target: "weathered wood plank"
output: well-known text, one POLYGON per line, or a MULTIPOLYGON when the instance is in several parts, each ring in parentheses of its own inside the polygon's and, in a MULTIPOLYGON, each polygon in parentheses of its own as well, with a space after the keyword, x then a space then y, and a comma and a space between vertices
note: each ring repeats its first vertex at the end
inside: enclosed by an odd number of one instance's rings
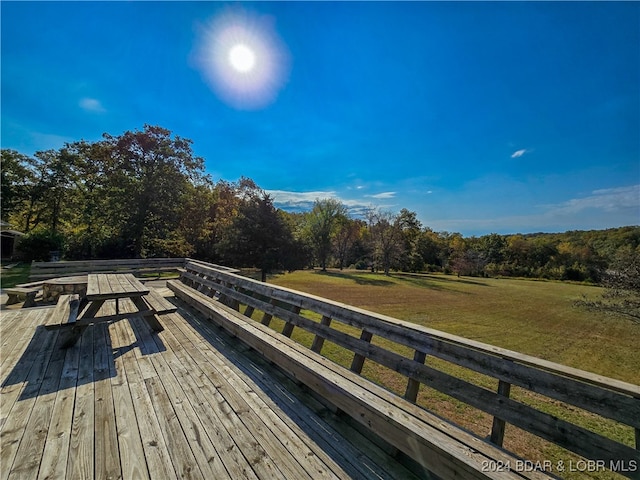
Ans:
MULTIPOLYGON (((499 446, 503 445, 506 424, 505 420, 498 416, 494 416, 492 428, 490 436, 490 441, 495 444, 499 446)), ((511 385, 501 380, 498 386, 498 395, 500 395, 508 398, 510 394, 511 385)))
POLYGON ((94 369, 93 374, 95 403, 94 440, 95 475, 99 478, 111 479, 122 478, 118 442, 118 437, 111 382, 110 377, 111 372, 110 365, 113 361, 110 336, 108 334, 106 323, 94 326, 94 369))
MULTIPOLYGON (((325 338, 319 335, 315 335, 312 344, 310 348, 313 351, 317 353, 321 353, 322 348, 324 344, 325 338)), ((320 320, 321 325, 325 326, 329 328, 331 324, 331 318, 326 316, 322 316, 321 321, 320 320)))
MULTIPOLYGON (((398 417, 390 412, 389 408, 396 408, 387 403, 380 404, 380 400, 357 388, 343 377, 328 370, 320 363, 309 358, 310 353, 303 354, 295 349, 293 341, 284 338, 280 341, 273 338, 268 330, 258 324, 250 323, 240 315, 235 316, 221 305, 215 305, 211 302, 199 303, 186 289, 184 299, 191 302, 198 309, 221 323, 226 329, 274 362, 295 375, 352 416, 372 428, 378 434, 438 474, 447 477, 459 475, 462 470, 468 478, 489 478, 493 475, 480 471, 481 458, 488 457, 470 455, 467 449, 460 450, 461 445, 432 427, 420 423, 420 428, 407 418, 398 417), (426 443, 425 438, 431 439, 426 443)), ((170 285, 176 294, 181 295, 180 285, 170 285)))
MULTIPOLYGON (((163 341, 162 344, 165 349, 162 356, 153 356, 152 362, 159 374, 165 391, 173 406, 175 412, 185 434, 198 465, 205 478, 230 478, 216 449, 196 413, 191 401, 188 388, 191 382, 186 367, 172 360, 174 355, 168 344, 163 341)), ((133 324, 136 331, 140 335, 141 323, 137 322, 133 324)))
POLYGON ((8 374, 15 366, 18 362, 24 351, 29 345, 29 338, 33 337, 35 331, 38 326, 45 322, 54 307, 41 307, 24 310, 10 310, 2 311, 2 320, 0 323, 0 348, 2 353, 0 356, 0 378, 6 378, 8 374), (15 328, 18 324, 22 328, 15 328))
POLYGON ((73 261, 45 262, 32 262, 29 280, 36 280, 52 278, 60 276, 64 276, 102 272, 134 273, 141 274, 145 273, 178 272, 178 269, 184 267, 185 259, 181 258, 155 258, 151 259, 129 259, 107 260, 73 261))
POLYGON ((180 423, 168 397, 158 377, 155 377, 144 380, 149 393, 153 408, 158 413, 156 414, 162 434, 166 440, 167 444, 171 445, 171 460, 177 475, 181 478, 198 479, 205 479, 200 469, 187 439, 181 427, 180 423))
MULTIPOLYGON (((412 474, 405 469, 396 461, 390 461, 388 456, 345 426, 343 420, 322 414, 327 411, 325 406, 320 404, 306 391, 257 353, 250 350, 241 352, 227 347, 229 339, 213 322, 202 321, 184 310, 180 312, 206 341, 202 344, 204 349, 210 349, 209 345, 213 346, 213 353, 223 361, 227 358, 233 361, 224 365, 246 382, 245 390, 248 398, 255 396, 267 406, 269 414, 278 416, 282 422, 294 432, 298 432, 301 427, 305 434, 302 440, 319 460, 340 478, 378 478, 382 480, 413 479, 412 474), (250 377, 256 387, 245 378, 246 372, 254 372, 250 377), (311 410, 308 404, 313 404, 316 408, 311 410), (351 443, 342 436, 351 437, 351 443), (298 398, 304 398, 306 403, 302 403, 298 398), (224 355, 216 352, 224 350, 224 355), (358 445, 360 449, 355 449, 353 445, 358 445), (306 434, 310 438, 305 442, 306 434)), ((186 330, 181 323, 181 329, 186 330)), ((319 477, 325 476, 319 472, 319 477)))
POLYGON ((141 283, 131 274, 89 274, 88 278, 87 293, 86 298, 91 301, 110 299, 126 298, 148 294, 150 290, 141 283))
POLYGON ((0 412, 2 416, 2 427, 0 431, 0 464, 7 467, 0 469, 0 480, 6 480, 10 472, 26 427, 25 417, 29 419, 51 358, 57 338, 55 333, 47 332, 44 328, 39 328, 22 356, 9 376, 2 384, 2 402, 0 402, 0 412))
MULTIPOLYGON (((590 411, 635 427, 640 423, 640 398, 634 396, 634 392, 640 393, 640 387, 609 379, 605 382, 602 376, 593 385, 594 375, 571 368, 574 374, 582 373, 581 379, 567 378, 567 367, 555 364, 557 372, 551 372, 530 366, 540 360, 512 352, 486 345, 485 352, 478 349, 478 343, 427 329, 372 313, 337 305, 333 302, 312 298, 288 290, 256 283, 249 279, 240 278, 239 282, 246 288, 251 284, 263 294, 269 291, 275 297, 287 297, 291 305, 299 305, 327 315, 327 304, 334 318, 351 326, 368 330, 375 334, 417 350, 426 349, 429 354, 497 378, 558 400, 573 404, 590 411), (527 364, 518 363, 513 356, 528 360, 527 364), (621 395, 617 387, 625 387, 625 393, 621 395), (603 382, 608 388, 601 388, 603 382)), ((235 293, 237 299, 264 311, 266 315, 275 315, 288 321, 293 321, 287 312, 278 310, 235 293)), ((551 362, 541 361, 541 367, 551 362)), ((224 275, 217 271, 216 276, 224 275)), ((206 269, 200 265, 199 270, 206 269)))
MULTIPOLYGON (((176 478, 176 473, 171 462, 169 450, 163 435, 152 403, 136 358, 136 352, 140 352, 136 345, 136 337, 127 322, 117 322, 110 328, 114 333, 114 338, 116 353, 115 366, 118 376, 111 381, 118 384, 114 391, 114 398, 122 398, 127 405, 123 406, 135 420, 134 424, 126 422, 126 417, 122 417, 122 421, 128 424, 122 430, 119 426, 119 440, 121 447, 121 461, 124 478, 137 478, 136 472, 140 472, 140 478, 176 478), (130 406, 127 392, 131 395, 130 406), (124 452, 124 443, 129 449, 124 452), (126 474, 131 471, 131 476, 126 474)), ((116 402, 117 409, 120 402, 116 402)))
POLYGON ((145 300, 154 311, 158 314, 162 314, 174 312, 177 310, 177 307, 168 300, 166 299, 155 290, 151 289, 150 293, 144 297, 145 300))
MULTIPOLYGON (((267 454, 255 432, 245 427, 240 419, 238 410, 228 403, 228 396, 238 393, 228 391, 225 387, 225 381, 215 369, 205 368, 208 363, 207 358, 198 356, 199 362, 192 358, 196 350, 186 350, 184 345, 174 337, 174 329, 171 329, 165 337, 166 341, 171 345, 175 364, 185 368, 184 374, 192 379, 183 383, 190 389, 187 393, 189 398, 201 405, 197 413, 211 439, 225 454, 222 458, 231 478, 283 478, 278 468, 267 454)), ((250 413, 247 409, 239 411, 250 413)))
MULTIPOLYGON (((199 360, 205 363, 194 362, 191 370, 204 366, 212 367, 203 372, 215 385, 214 395, 224 399, 223 403, 229 405, 230 422, 236 426, 234 431, 239 433, 237 440, 239 449, 246 450, 245 445, 256 444, 260 450, 249 455, 253 460, 251 466, 261 478, 291 478, 312 480, 315 476, 306 469, 309 465, 303 465, 296 460, 306 457, 299 450, 299 441, 283 444, 283 432, 273 433, 274 426, 263 418, 264 408, 255 408, 239 387, 239 383, 233 374, 221 363, 212 364, 210 359, 200 355, 199 360)), ((207 382, 203 382, 203 388, 208 388, 207 382)), ((197 350, 188 352, 192 355, 198 351, 197 350)))
POLYGON ((359 328, 367 327, 376 335, 380 335, 416 349, 421 347, 415 343, 418 334, 488 354, 569 378, 575 379, 634 397, 640 398, 640 386, 631 384, 551 362, 527 355, 428 328, 330 300, 278 286, 269 285, 231 273, 221 271, 203 265, 188 262, 186 268, 206 273, 212 278, 232 278, 234 284, 272 298, 329 316, 359 328), (388 330, 387 335, 374 329, 377 326, 388 330))
POLYGON ((79 343, 80 353, 80 359, 76 392, 76 398, 72 426, 66 475, 67 479, 77 479, 92 478, 94 474, 95 459, 93 446, 95 425, 94 420, 95 407, 93 382, 94 378, 93 363, 94 359, 93 350, 93 328, 89 328, 84 331, 79 343))
POLYGON ((56 394, 59 384, 64 362, 64 353, 56 347, 46 367, 46 371, 38 390, 33 407, 29 413, 21 440, 8 478, 12 480, 22 478, 36 478, 42 458, 48 427, 51 421, 56 394))
MULTIPOLYGON (((417 399, 419 391, 420 385, 419 381, 409 376, 408 380, 404 398, 410 401, 410 402, 415 403, 417 399)), ((421 364, 424 364, 426 360, 426 353, 422 351, 416 350, 414 354, 413 360, 421 364)))
POLYGON ((41 464, 38 473, 38 480, 55 479, 65 479, 68 458, 73 416, 80 357, 80 348, 70 348, 65 351, 65 359, 61 376, 59 389, 56 396, 52 417, 52 421, 49 427, 41 464))

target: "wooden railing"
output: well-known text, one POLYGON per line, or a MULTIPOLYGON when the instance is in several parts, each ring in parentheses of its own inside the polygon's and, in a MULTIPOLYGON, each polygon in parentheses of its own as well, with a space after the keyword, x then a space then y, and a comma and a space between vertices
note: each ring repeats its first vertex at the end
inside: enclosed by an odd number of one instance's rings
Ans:
POLYGON ((620 381, 410 323, 297 291, 260 282, 201 263, 187 262, 181 277, 182 282, 265 325, 270 325, 274 317, 283 320, 282 336, 291 337, 296 328, 313 335, 309 349, 320 354, 326 340, 351 353, 350 371, 361 374, 365 361, 373 361, 398 373, 405 378, 404 399, 415 403, 421 384, 428 386, 493 416, 493 424, 489 436, 490 442, 502 447, 506 425, 510 424, 631 478, 640 477, 640 387, 620 381), (635 445, 621 443, 568 420, 553 415, 535 406, 538 402, 525 403, 511 395, 512 386, 520 387, 551 403, 558 401, 614 421, 635 432, 635 445), (431 356, 494 378, 498 387, 492 390, 430 365, 431 356))
MULTIPOLYGON (((29 279, 32 282, 65 276, 83 275, 89 273, 106 273, 110 272, 125 273, 133 273, 137 275, 172 272, 177 272, 188 262, 198 263, 199 261, 188 258, 147 258, 143 259, 124 259, 102 260, 63 261, 49 262, 32 262, 29 279)), ((224 271, 236 272, 238 270, 216 265, 215 267, 224 271)))

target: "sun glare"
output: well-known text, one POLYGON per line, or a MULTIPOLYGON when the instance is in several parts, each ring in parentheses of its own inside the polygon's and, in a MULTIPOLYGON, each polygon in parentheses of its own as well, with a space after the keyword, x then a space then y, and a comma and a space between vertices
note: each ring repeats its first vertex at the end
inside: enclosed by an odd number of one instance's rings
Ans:
POLYGON ((198 46, 196 62, 205 79, 217 96, 234 108, 253 110, 263 108, 272 103, 286 82, 289 71, 289 59, 287 50, 274 30, 272 19, 251 14, 245 11, 235 11, 219 16, 202 30, 198 46))
POLYGON ((229 62, 233 68, 240 72, 248 72, 252 70, 255 64, 255 55, 251 48, 243 44, 237 44, 230 49, 229 54, 229 62))

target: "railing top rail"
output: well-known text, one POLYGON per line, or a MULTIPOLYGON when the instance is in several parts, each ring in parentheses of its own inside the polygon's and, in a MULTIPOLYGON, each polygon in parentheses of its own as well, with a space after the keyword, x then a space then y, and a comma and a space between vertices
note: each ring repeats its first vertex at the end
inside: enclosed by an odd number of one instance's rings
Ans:
POLYGON ((86 260, 78 260, 49 262, 33 261, 32 263, 32 267, 41 268, 57 268, 66 266, 87 265, 98 265, 102 266, 115 265, 127 265, 150 264, 161 264, 165 263, 170 264, 184 264, 186 260, 185 258, 179 258, 169 257, 167 258, 152 258, 136 259, 86 260))

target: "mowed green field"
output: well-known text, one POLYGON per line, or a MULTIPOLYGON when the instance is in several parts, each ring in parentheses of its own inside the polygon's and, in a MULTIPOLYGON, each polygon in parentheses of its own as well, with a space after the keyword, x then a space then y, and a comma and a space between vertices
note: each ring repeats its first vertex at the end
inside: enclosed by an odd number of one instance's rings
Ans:
POLYGON ((321 296, 461 336, 640 385, 640 326, 625 318, 605 315, 575 307, 573 302, 582 296, 597 297, 602 292, 601 288, 588 285, 517 279, 491 279, 464 277, 459 278, 452 275, 385 275, 351 271, 299 271, 273 277, 268 282, 321 296))
MULTIPOLYGON (((439 275, 385 275, 353 271, 299 271, 272 277, 269 282, 334 300, 472 339, 635 384, 640 384, 640 326, 625 318, 605 315, 575 307, 573 302, 583 296, 598 297, 603 289, 587 285, 515 279, 488 279, 439 275)), ((631 446, 635 443, 633 429, 515 387, 511 391, 512 398, 631 446)), ((484 437, 491 431, 492 417, 487 414, 423 385, 417 403, 484 437)), ((504 447, 531 461, 559 463, 579 460, 573 453, 507 424, 504 447)), ((402 395, 407 381, 395 373, 372 362, 366 362, 363 375, 402 395)), ((437 359, 429 359, 428 365, 495 391, 498 381, 437 359)), ((570 480, 586 478, 615 479, 622 477, 609 471, 585 472, 552 472, 570 480)), ((347 367, 352 356, 346 351, 324 348, 323 354, 347 367)), ((304 333, 294 333, 293 338, 305 344, 311 341, 304 333)), ((384 339, 373 340, 385 344, 384 339)), ((283 326, 271 325, 278 330, 283 326)))

